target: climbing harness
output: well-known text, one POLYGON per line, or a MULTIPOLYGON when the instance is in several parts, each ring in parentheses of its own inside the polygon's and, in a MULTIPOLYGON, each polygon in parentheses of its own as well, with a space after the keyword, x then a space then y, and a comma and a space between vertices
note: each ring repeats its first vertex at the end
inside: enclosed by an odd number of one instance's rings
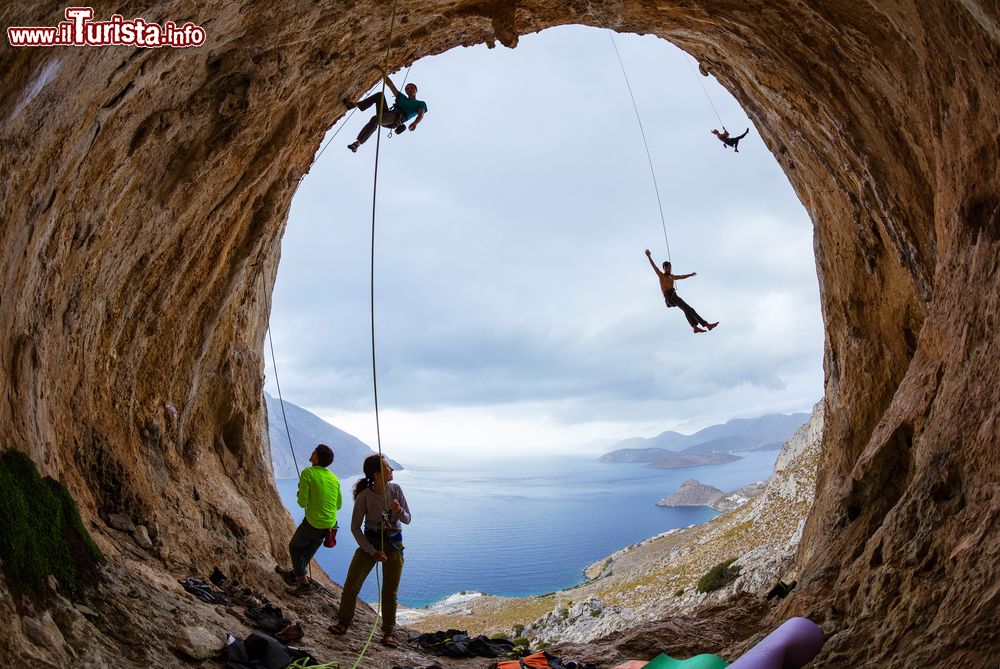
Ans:
MULTIPOLYGON (((388 139, 392 138, 394 134, 397 135, 401 134, 407 130, 407 127, 405 121, 394 128, 389 129, 386 135, 388 139)), ((406 82, 408 78, 412 65, 408 67, 401 85, 405 89, 406 82)))
POLYGON ((651 156, 636 101, 619 51, 614 39, 613 31, 608 30, 609 37, 618 59, 633 106, 645 149, 656 196, 662 226, 668 261, 671 261, 671 255, 664 214, 660 194, 651 156))

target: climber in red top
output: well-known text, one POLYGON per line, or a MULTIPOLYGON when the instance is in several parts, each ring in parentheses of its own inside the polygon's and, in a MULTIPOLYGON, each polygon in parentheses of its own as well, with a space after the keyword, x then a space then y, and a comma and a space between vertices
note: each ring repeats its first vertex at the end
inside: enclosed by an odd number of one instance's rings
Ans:
POLYGON ((719 140, 723 142, 724 148, 729 147, 733 147, 735 152, 738 152, 738 142, 747 135, 749 131, 749 128, 741 135, 734 137, 730 137, 728 130, 723 127, 723 131, 720 133, 717 129, 713 129, 711 132, 717 136, 719 140))

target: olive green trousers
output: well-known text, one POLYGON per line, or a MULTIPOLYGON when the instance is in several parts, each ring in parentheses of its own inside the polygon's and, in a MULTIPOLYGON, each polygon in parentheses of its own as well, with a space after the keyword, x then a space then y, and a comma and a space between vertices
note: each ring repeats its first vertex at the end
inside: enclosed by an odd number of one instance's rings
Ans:
MULTIPOLYGON (((359 547, 353 557, 347 572, 338 614, 338 621, 347 627, 352 623, 355 613, 358 594, 364 582, 376 563, 375 559, 359 547)), ((397 594, 404 562, 403 554, 391 549, 387 553, 387 561, 382 563, 382 588, 381 592, 382 624, 382 634, 391 634, 395 628, 397 605, 397 594)))

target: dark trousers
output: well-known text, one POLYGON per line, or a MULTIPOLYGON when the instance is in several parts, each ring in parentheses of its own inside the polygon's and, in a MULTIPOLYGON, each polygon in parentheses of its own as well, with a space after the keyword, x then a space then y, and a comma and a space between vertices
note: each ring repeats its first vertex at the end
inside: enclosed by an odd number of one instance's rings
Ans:
MULTIPOLYGON (((343 587, 343 591, 338 614, 338 622, 349 627, 354 618, 358 594, 364 582, 376 563, 375 559, 359 547, 351 560, 343 587)), ((386 551, 387 561, 382 563, 382 575, 383 579, 381 597, 383 634, 389 634, 394 631, 396 622, 397 600, 398 589, 404 562, 403 554, 389 547, 386 551)))
POLYGON ((722 140, 725 144, 732 147, 738 152, 738 144, 741 139, 745 137, 748 133, 748 128, 744 133, 738 136, 725 139, 722 140))
POLYGON ((707 327, 708 323, 691 307, 677 295, 676 291, 672 290, 664 295, 667 307, 678 307, 683 311, 690 325, 694 327, 699 325, 707 327))
MULTIPOLYGON (((403 122, 401 113, 389 110, 389 105, 381 91, 380 91, 357 103, 357 109, 364 111, 379 102, 382 112, 382 126, 387 127, 394 128, 403 122)), ((376 113, 361 130, 357 137, 357 141, 363 144, 372 134, 377 128, 379 124, 378 112, 376 113)))
POLYGON ((327 530, 314 528, 304 519, 291 538, 289 545, 289 553, 291 558, 293 573, 300 578, 307 574, 308 565, 323 542, 325 538, 327 530))

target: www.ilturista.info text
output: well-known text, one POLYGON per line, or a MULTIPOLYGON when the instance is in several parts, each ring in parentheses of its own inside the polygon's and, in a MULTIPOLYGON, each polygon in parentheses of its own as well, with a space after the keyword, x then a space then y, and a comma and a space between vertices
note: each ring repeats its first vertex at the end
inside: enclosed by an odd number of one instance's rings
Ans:
POLYGON ((162 25, 139 18, 126 20, 120 15, 112 15, 108 21, 92 21, 94 13, 91 7, 70 7, 65 10, 66 20, 53 27, 7 27, 7 34, 11 46, 133 46, 147 48, 200 46, 206 41, 205 29, 188 21, 182 27, 171 21, 167 21, 162 25))

